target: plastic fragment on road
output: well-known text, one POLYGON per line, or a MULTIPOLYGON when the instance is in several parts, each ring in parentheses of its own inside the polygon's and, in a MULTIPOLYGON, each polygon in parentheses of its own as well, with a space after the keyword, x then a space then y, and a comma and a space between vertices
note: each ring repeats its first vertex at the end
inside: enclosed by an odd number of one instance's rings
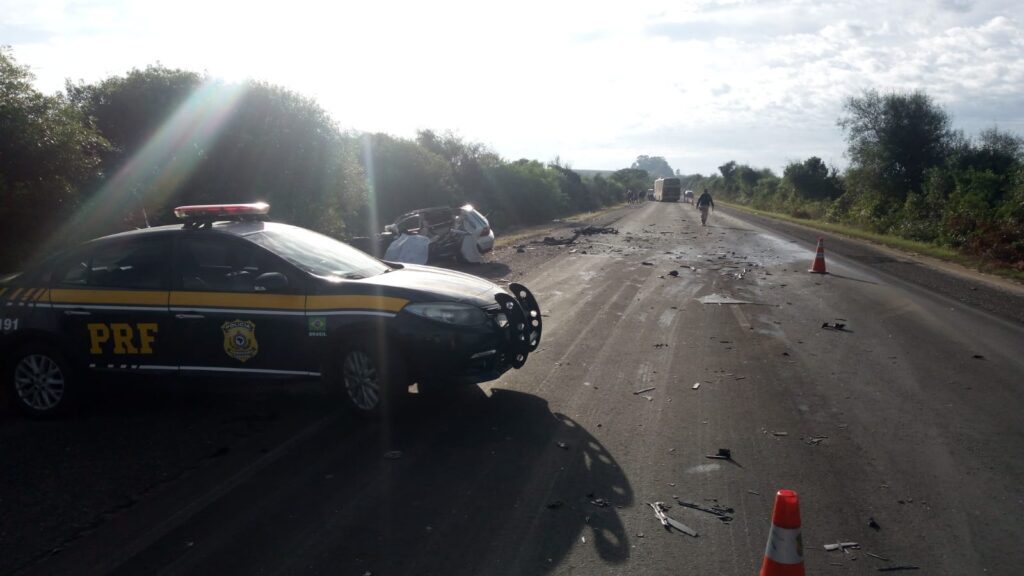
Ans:
POLYGON ((653 391, 657 388, 655 387, 651 387, 636 391, 632 393, 635 395, 640 395, 649 392, 653 391))
POLYGON ((693 390, 697 390, 700 386, 701 384, 700 382, 696 382, 692 387, 693 390))
POLYGON ((773 436, 781 437, 788 436, 788 432, 780 431, 775 431, 777 432, 772 432, 773 436))
POLYGON ((719 305, 726 304, 734 304, 739 305, 752 304, 752 302, 738 299, 718 294, 711 294, 696 299, 703 304, 715 304, 719 305))
POLYGON ((881 530, 881 527, 873 517, 869 517, 869 521, 868 526, 873 529, 877 531, 881 530))
POLYGON ((832 322, 824 322, 820 328, 837 331, 846 331, 845 328, 846 325, 844 323, 832 322))
POLYGON ((719 448, 716 454, 710 455, 706 455, 706 458, 715 459, 732 460, 731 450, 727 448, 719 448))
POLYGON ((647 261, 643 261, 642 264, 642 265, 647 266, 652 266, 655 265, 651 262, 647 261))
POLYGON ((698 532, 686 525, 668 516, 665 512, 668 508, 663 502, 647 503, 654 511, 656 516, 664 527, 668 530, 674 529, 693 537, 698 537, 698 532))
POLYGON ((824 544, 824 550, 828 551, 832 551, 841 550, 845 552, 849 549, 860 549, 860 544, 855 542, 839 542, 831 544, 824 544))
POLYGON ((678 277, 679 275, 679 274, 678 270, 670 270, 672 271, 668 272, 668 275, 674 277, 678 277))
POLYGON ((865 552, 865 554, 874 558, 884 561, 888 562, 891 560, 890 559, 879 555, 868 552, 865 552))

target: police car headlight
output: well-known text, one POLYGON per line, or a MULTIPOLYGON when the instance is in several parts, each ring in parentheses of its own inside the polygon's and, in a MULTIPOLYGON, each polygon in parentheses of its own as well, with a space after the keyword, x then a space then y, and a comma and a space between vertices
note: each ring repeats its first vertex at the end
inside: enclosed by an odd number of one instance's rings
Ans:
POLYGON ((411 304, 405 307, 405 311, 426 318, 449 324, 466 326, 482 324, 488 321, 486 313, 479 308, 471 305, 455 303, 421 303, 419 304, 411 304))

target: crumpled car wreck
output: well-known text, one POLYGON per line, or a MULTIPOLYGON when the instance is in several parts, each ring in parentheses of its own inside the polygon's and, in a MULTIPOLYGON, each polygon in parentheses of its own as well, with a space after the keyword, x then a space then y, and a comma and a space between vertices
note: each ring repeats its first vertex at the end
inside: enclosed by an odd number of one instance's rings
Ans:
POLYGON ((388 261, 421 264, 444 259, 456 259, 466 262, 483 262, 482 255, 492 250, 494 246, 494 234, 486 217, 469 204, 457 208, 443 207, 425 208, 411 211, 400 216, 391 224, 387 225, 384 232, 375 238, 356 238, 350 242, 353 246, 388 261))

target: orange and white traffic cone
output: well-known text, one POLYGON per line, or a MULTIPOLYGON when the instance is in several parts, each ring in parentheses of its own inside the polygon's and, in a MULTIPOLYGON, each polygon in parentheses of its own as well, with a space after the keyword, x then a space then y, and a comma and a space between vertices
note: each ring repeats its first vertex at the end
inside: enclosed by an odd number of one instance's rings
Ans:
POLYGON ((802 540, 800 528, 799 499, 795 491, 782 489, 777 492, 772 519, 772 524, 759 576, 805 576, 802 540))
POLYGON ((808 271, 812 273, 827 274, 824 253, 823 238, 819 238, 817 246, 816 255, 812 266, 808 271))

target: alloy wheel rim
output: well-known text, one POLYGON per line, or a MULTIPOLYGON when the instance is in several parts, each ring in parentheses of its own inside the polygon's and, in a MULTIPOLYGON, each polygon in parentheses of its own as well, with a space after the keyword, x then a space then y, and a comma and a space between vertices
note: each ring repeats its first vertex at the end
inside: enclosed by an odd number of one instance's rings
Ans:
POLYGON ((375 362, 367 353, 360 351, 352 351, 345 358, 343 368, 343 376, 345 388, 350 399, 357 408, 364 411, 370 411, 376 408, 380 402, 380 388, 378 382, 378 374, 375 362))
POLYGON ((31 354, 22 358, 15 367, 14 376, 16 392, 20 401, 31 409, 42 412, 49 411, 55 408, 62 401, 65 390, 65 380, 62 370, 55 360, 45 354, 31 354))

